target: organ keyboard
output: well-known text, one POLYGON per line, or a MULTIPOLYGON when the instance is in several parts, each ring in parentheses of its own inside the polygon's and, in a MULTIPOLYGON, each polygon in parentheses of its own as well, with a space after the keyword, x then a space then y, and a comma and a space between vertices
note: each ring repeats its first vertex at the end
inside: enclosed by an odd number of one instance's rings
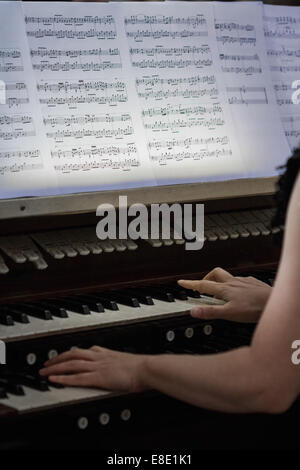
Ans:
MULTIPOLYGON (((196 186, 172 187, 153 197, 141 192, 135 196, 148 204, 160 197, 162 202, 205 202, 205 244, 201 251, 185 251, 185 239, 176 240, 172 234, 168 240, 98 240, 95 234, 96 223, 94 194, 88 206, 75 196, 73 209, 71 196, 61 199, 61 207, 51 198, 41 198, 41 206, 36 206, 36 200, 0 201, 0 339, 6 343, 7 365, 0 365, 0 421, 7 431, 1 439, 0 448, 99 447, 99 432, 103 448, 113 446, 150 446, 163 442, 172 446, 195 440, 194 433, 199 419, 204 419, 224 430, 235 418, 203 411, 171 399, 153 391, 137 395, 131 395, 100 390, 64 387, 51 384, 39 376, 38 371, 46 360, 73 346, 87 348, 96 344, 124 351, 157 354, 162 353, 211 354, 250 344, 255 325, 222 321, 199 321, 189 316, 190 307, 203 303, 217 303, 221 301, 177 287, 176 279, 185 278, 199 278, 218 264, 234 273, 244 275, 253 274, 266 282, 273 283, 279 256, 279 248, 272 243, 273 235, 281 231, 282 227, 272 228, 270 223, 273 213, 273 186, 263 180, 253 185, 246 181, 231 191, 227 183, 204 184, 196 186), (39 428, 43 422, 43 436, 39 428)), ((201 438, 201 445, 205 448, 212 436, 209 432, 201 438)), ((107 192, 98 194, 99 201, 112 196, 107 192)), ((235 437, 237 445, 243 445, 240 435, 235 437)))

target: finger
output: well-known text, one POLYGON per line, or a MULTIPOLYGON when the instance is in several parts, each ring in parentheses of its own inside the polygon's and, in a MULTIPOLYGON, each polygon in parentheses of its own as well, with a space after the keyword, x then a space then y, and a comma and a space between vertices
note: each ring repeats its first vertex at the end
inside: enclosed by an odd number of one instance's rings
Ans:
POLYGON ((204 320, 211 319, 229 319, 232 313, 229 303, 227 303, 227 304, 215 306, 206 306, 196 307, 192 309, 191 310, 191 316, 195 318, 206 319, 204 320))
POLYGON ((78 348, 74 348, 74 349, 64 352, 60 354, 54 358, 49 360, 44 363, 45 366, 52 365, 63 362, 76 359, 80 360, 81 359, 88 360, 92 361, 95 357, 94 353, 90 350, 82 349, 78 348))
POLYGON ((88 372, 90 373, 83 373, 71 375, 52 375, 49 377, 49 381, 65 385, 73 386, 77 386, 88 387, 96 386, 96 378, 94 373, 88 372))
POLYGON ((209 280, 217 282, 225 282, 232 279, 233 277, 229 272, 219 267, 215 268, 206 275, 203 279, 204 280, 209 280))
POLYGON ((40 375, 45 376, 54 375, 58 374, 86 372, 92 370, 94 365, 93 366, 93 362, 89 361, 79 360, 71 360, 73 361, 68 361, 57 364, 43 368, 40 371, 40 375))
POLYGON ((204 280, 199 281, 191 280, 181 280, 177 282, 179 283, 178 284, 185 288, 193 290, 197 290, 199 293, 212 295, 217 296, 221 295, 222 289, 222 285, 214 281, 204 280))

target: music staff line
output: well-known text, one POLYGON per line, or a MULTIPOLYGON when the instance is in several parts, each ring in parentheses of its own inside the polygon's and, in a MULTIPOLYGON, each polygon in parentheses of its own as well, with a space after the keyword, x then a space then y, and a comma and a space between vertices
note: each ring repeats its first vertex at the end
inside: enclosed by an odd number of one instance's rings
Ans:
POLYGON ((211 105, 206 106, 202 105, 192 107, 182 107, 181 105, 173 107, 174 106, 169 105, 165 107, 159 108, 150 108, 142 111, 142 116, 144 117, 163 116, 174 115, 178 114, 190 116, 191 115, 197 116, 198 114, 207 115, 211 115, 211 114, 215 115, 223 112, 222 107, 218 104, 211 105))
POLYGON ((103 61, 105 62, 94 63, 96 62, 85 62, 87 63, 73 62, 75 63, 69 62, 60 63, 58 62, 54 63, 50 63, 42 62, 37 64, 33 64, 33 69, 42 72, 46 70, 49 71, 56 72, 60 71, 65 72, 77 70, 81 70, 85 72, 95 72, 107 70, 118 69, 122 68, 122 63, 115 63, 109 62, 103 61))
POLYGON ((158 150, 166 148, 170 150, 176 147, 188 148, 194 145, 198 146, 201 145, 209 146, 210 145, 229 145, 229 139, 227 135, 222 137, 195 138, 177 139, 167 140, 153 141, 148 143, 149 150, 153 149, 158 150))
POLYGON ((173 131, 174 129, 183 128, 204 127, 210 129, 216 129, 217 127, 224 126, 225 122, 223 118, 216 118, 216 117, 206 120, 202 117, 194 117, 189 120, 176 119, 169 121, 155 121, 152 123, 144 123, 144 128, 153 131, 165 131, 169 130, 173 131))
POLYGON ((207 88, 201 89, 193 89, 187 90, 189 89, 181 90, 179 87, 174 90, 165 90, 138 92, 138 97, 146 100, 151 99, 158 100, 173 98, 181 97, 187 99, 195 99, 204 97, 217 98, 219 93, 218 88, 205 89, 207 88))
POLYGON ((145 55, 150 56, 162 54, 168 55, 173 55, 196 54, 207 54, 211 52, 209 45, 205 45, 200 47, 192 46, 187 46, 176 48, 177 47, 167 48, 160 46, 149 48, 130 48, 129 51, 131 55, 145 55))
POLYGON ((102 115, 87 114, 83 116, 55 116, 42 119, 46 127, 47 126, 68 126, 76 124, 79 125, 94 123, 105 123, 124 122, 131 121, 131 117, 129 114, 113 115, 108 114, 102 115))
POLYGON ((54 92, 61 93, 62 91, 66 93, 69 92, 75 92, 75 93, 83 91, 87 92, 92 91, 100 91, 113 90, 122 92, 126 92, 126 87, 125 83, 120 81, 112 82, 96 81, 90 80, 86 81, 84 80, 80 80, 73 82, 67 80, 65 81, 56 81, 38 82, 37 86, 38 92, 49 92, 53 93, 54 92))
POLYGON ((25 24, 41 24, 45 25, 54 24, 54 25, 58 24, 62 24, 66 26, 79 26, 87 24, 108 25, 114 25, 116 20, 110 15, 101 17, 97 16, 70 17, 66 17, 62 15, 55 15, 51 17, 41 17, 25 16, 25 24))
POLYGON ((96 160, 92 162, 76 163, 68 163, 59 165, 55 165, 54 168, 57 172, 65 173, 69 173, 79 171, 84 171, 84 172, 93 170, 104 169, 116 169, 124 171, 130 171, 131 168, 139 167, 141 165, 140 161, 136 158, 126 158, 123 160, 119 160, 107 159, 99 160, 101 161, 96 160))
POLYGON ((43 164, 32 164, 22 163, 22 164, 2 165, 0 165, 0 175, 3 176, 8 172, 13 173, 20 173, 24 171, 29 171, 43 169, 43 164))
POLYGON ((79 39, 81 40, 95 38, 99 40, 116 39, 117 35, 116 30, 106 31, 105 30, 99 31, 92 29, 85 31, 59 30, 57 31, 49 29, 38 29, 31 31, 27 31, 27 36, 32 37, 37 39, 46 38, 52 37, 58 39, 79 39))
POLYGON ((121 94, 114 94, 111 96, 78 96, 56 97, 42 98, 39 100, 42 105, 46 105, 49 107, 54 107, 62 105, 67 105, 70 107, 75 107, 78 105, 94 104, 99 105, 104 105, 106 104, 114 106, 118 103, 124 103, 128 101, 128 96, 125 94, 119 93, 121 94))
POLYGON ((174 40, 180 38, 194 38, 207 37, 209 32, 205 31, 191 31, 187 30, 179 31, 170 31, 164 30, 152 31, 146 30, 142 31, 141 29, 136 31, 126 33, 128 38, 133 38, 135 41, 139 41, 145 38, 162 39, 170 38, 174 40))
POLYGON ((6 159, 4 158, 11 159, 15 159, 13 158, 22 159, 35 158, 39 158, 41 157, 40 150, 18 151, 20 150, 16 151, 10 151, 0 152, 0 159, 6 159))
POLYGON ((198 76, 179 78, 170 78, 164 79, 157 76, 150 77, 146 77, 142 79, 136 79, 136 83, 137 87, 142 86, 146 87, 159 85, 161 86, 165 85, 169 86, 186 85, 190 85, 207 84, 212 85, 216 84, 216 79, 215 75, 206 75, 204 76, 198 76))
POLYGON ((79 130, 74 131, 66 129, 62 130, 64 131, 47 132, 46 135, 49 139, 54 139, 58 142, 62 142, 66 138, 74 138, 79 139, 88 137, 89 138, 93 137, 96 138, 116 138, 120 139, 125 136, 129 136, 134 134, 134 130, 132 126, 128 126, 124 128, 106 129, 95 130, 89 129, 84 128, 79 130))
POLYGON ((146 60, 144 59, 140 61, 132 61, 132 66, 138 68, 171 68, 169 69, 177 68, 181 68, 194 67, 199 68, 208 67, 212 66, 213 62, 212 59, 199 59, 185 60, 181 59, 177 60, 158 60, 160 61, 152 60, 146 60))
POLYGON ((166 164, 168 160, 173 161, 180 161, 188 159, 196 160, 200 160, 206 158, 214 158, 227 157, 232 155, 232 149, 221 149, 209 150, 199 150, 194 152, 190 151, 182 151, 177 153, 172 151, 173 152, 165 152, 160 155, 150 155, 150 159, 153 161, 157 161, 160 165, 166 164))
POLYGON ((133 16, 124 18, 124 22, 125 26, 130 25, 177 25, 175 26, 181 25, 188 26, 197 27, 205 25, 206 27, 207 21, 203 15, 197 15, 193 17, 189 17, 183 18, 184 17, 162 16, 158 16, 154 15, 152 16, 146 15, 142 15, 138 16, 134 14, 133 16))
POLYGON ((54 159, 58 159, 89 158, 87 159, 98 157, 109 156, 117 156, 119 157, 128 156, 132 154, 137 154, 137 150, 134 144, 129 144, 125 147, 119 147, 114 145, 106 146, 102 147, 92 146, 88 148, 73 148, 69 150, 51 150, 51 157, 54 159))
POLYGON ((104 49, 100 48, 96 49, 71 49, 67 50, 53 49, 40 48, 38 49, 31 49, 31 57, 48 57, 52 58, 65 57, 78 58, 76 57, 87 56, 117 56, 121 54, 118 48, 114 48, 104 49))

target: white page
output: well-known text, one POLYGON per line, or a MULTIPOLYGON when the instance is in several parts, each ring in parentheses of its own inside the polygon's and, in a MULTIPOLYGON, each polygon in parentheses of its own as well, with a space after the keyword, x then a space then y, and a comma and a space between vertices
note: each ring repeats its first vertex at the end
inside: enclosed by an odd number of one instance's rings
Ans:
POLYGON ((136 112, 136 93, 129 73, 128 53, 124 39, 120 33, 115 15, 116 8, 112 5, 92 3, 34 3, 23 3, 28 38, 31 50, 33 66, 37 79, 39 97, 53 163, 58 176, 59 185, 63 193, 73 192, 135 187, 155 184, 143 134, 140 118, 136 112))
POLYGON ((277 174, 276 167, 284 163, 290 152, 284 135, 268 65, 263 29, 261 4, 248 2, 237 3, 233 2, 228 3, 214 2, 215 20, 216 33, 224 82, 226 86, 227 95, 236 129, 239 143, 246 165, 246 171, 249 176, 269 176, 277 174))
POLYGON ((294 104, 292 100, 292 95, 296 90, 292 89, 292 85, 295 80, 300 80, 300 7, 279 6, 271 5, 264 5, 264 15, 265 37, 270 68, 278 103, 283 126, 291 149, 300 145, 300 104, 294 104))
POLYGON ((55 173, 52 169, 46 140, 43 129, 42 119, 36 94, 35 80, 31 66, 30 55, 25 33, 23 13, 20 2, 0 2, 0 79, 5 86, 5 98, 0 106, 0 198, 41 195, 50 194, 57 191, 57 185, 55 173))
POLYGON ((196 181, 215 181, 245 176, 245 167, 239 149, 220 74, 219 61, 214 28, 212 5, 201 3, 172 4, 168 3, 147 3, 141 4, 118 4, 123 13, 125 32, 127 36, 132 66, 132 72, 140 102, 141 113, 150 158, 154 166, 156 178, 159 184, 180 183, 196 181))

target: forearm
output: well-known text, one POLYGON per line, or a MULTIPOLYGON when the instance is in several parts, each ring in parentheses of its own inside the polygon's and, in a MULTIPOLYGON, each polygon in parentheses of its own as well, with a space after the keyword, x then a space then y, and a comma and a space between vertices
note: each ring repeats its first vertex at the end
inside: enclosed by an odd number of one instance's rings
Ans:
POLYGON ((150 356, 146 358, 141 372, 143 385, 147 388, 156 389, 164 393, 197 406, 227 412, 265 412, 265 398, 266 390, 263 375, 257 366, 254 366, 250 348, 242 348, 237 350, 221 354, 205 356, 169 355, 150 356))

